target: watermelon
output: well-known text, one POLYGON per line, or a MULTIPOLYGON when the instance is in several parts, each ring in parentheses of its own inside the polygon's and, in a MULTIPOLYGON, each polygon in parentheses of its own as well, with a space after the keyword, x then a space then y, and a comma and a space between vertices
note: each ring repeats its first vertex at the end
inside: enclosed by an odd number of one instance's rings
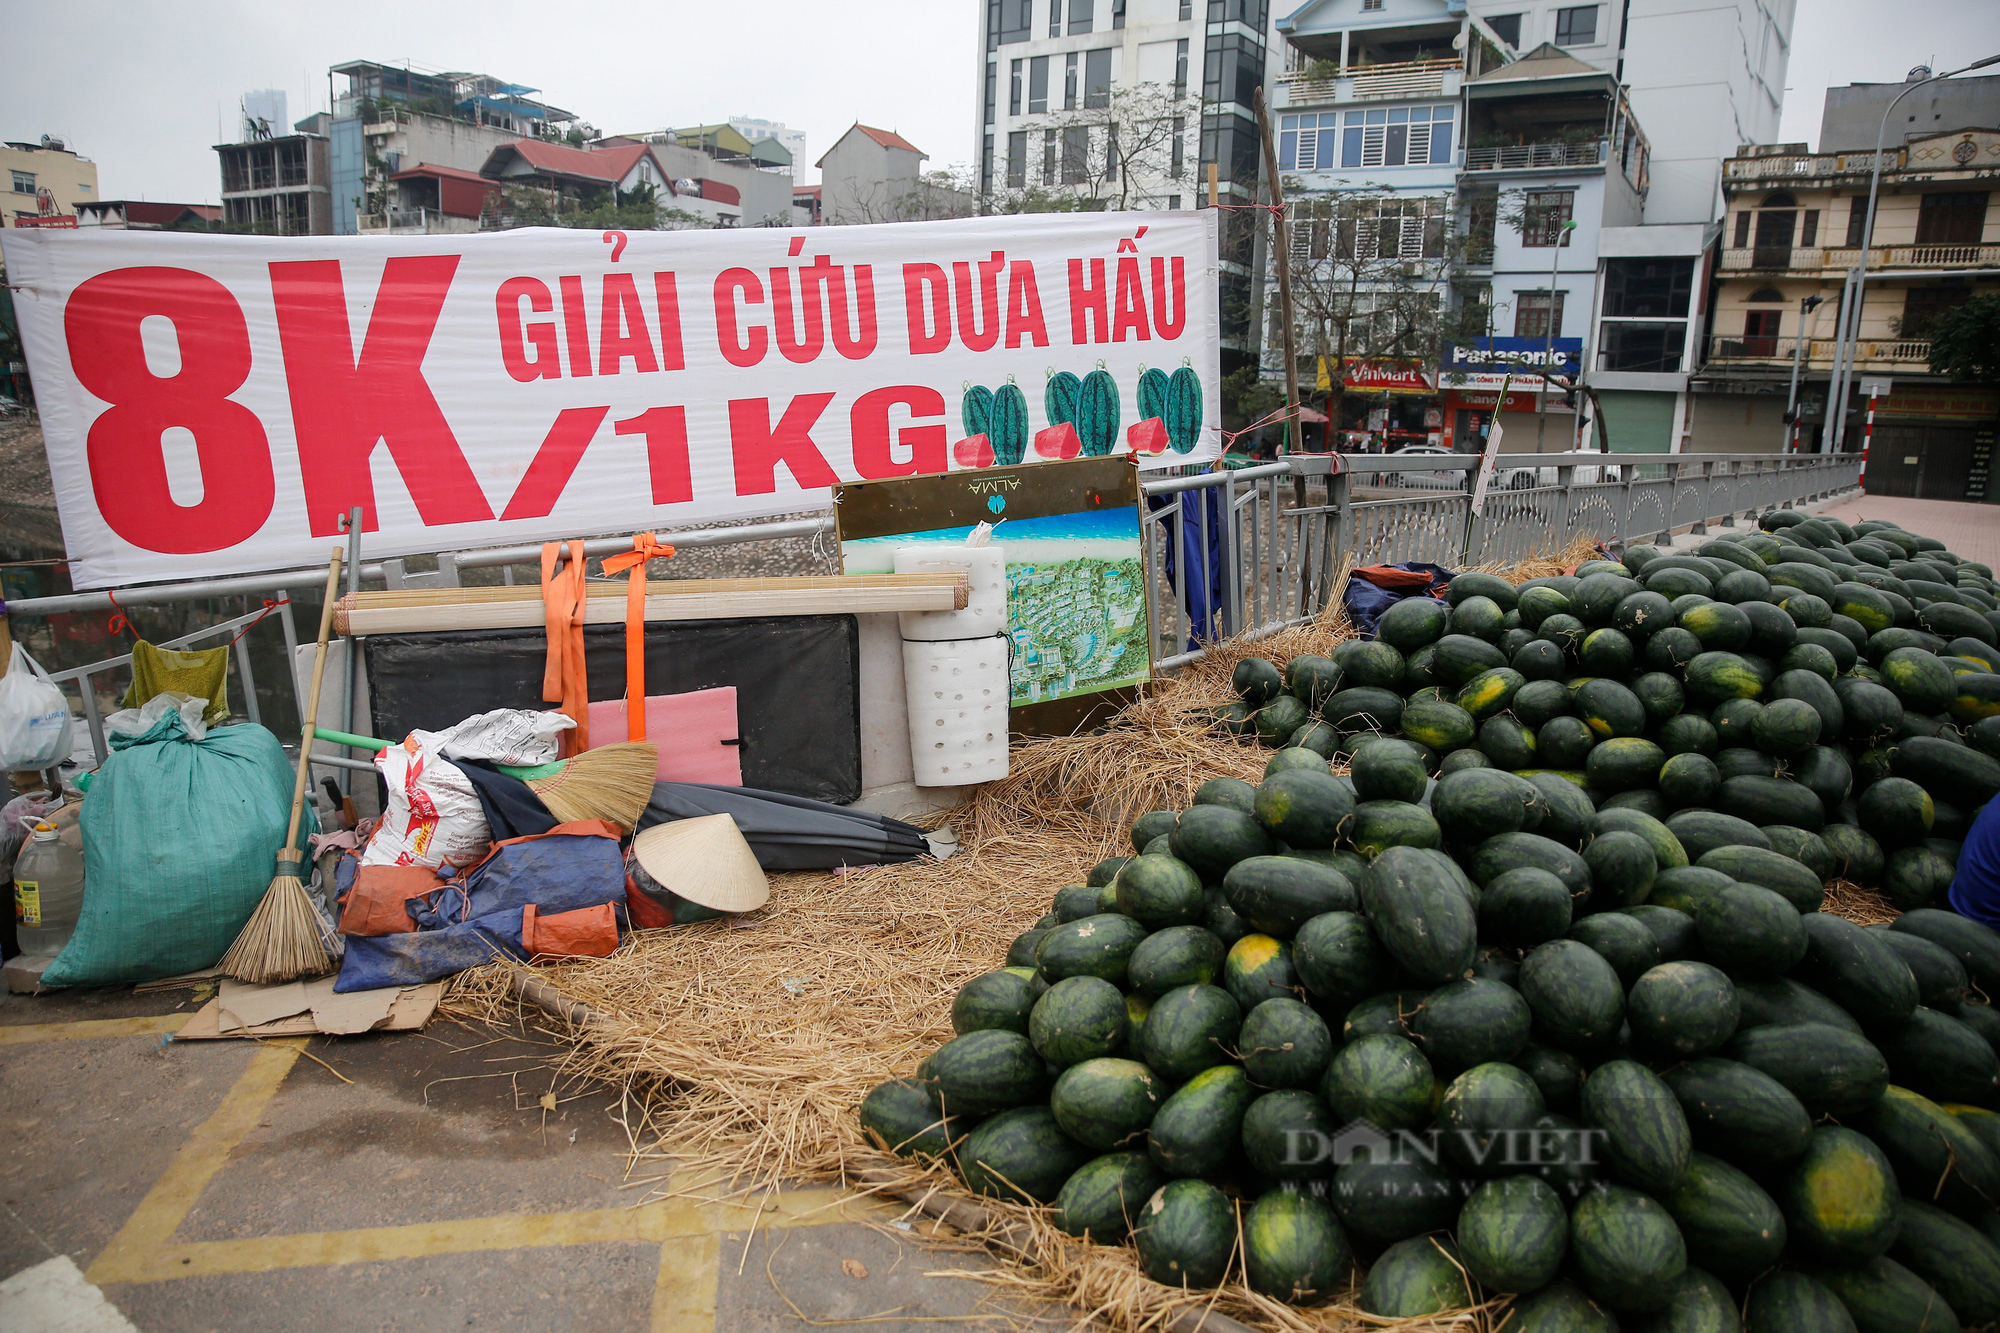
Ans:
POLYGON ((1966 1323, 1979 1326, 2000 1322, 2000 1249, 1976 1228, 1940 1208, 1919 1199, 1904 1198, 1901 1228, 1889 1256, 1929 1285, 1966 1323))
POLYGON ((1526 1003, 1514 988, 1496 981, 1475 978, 1452 982, 1430 993, 1412 1021, 1412 1029, 1433 1065, 1449 1072, 1480 1064, 1511 1059, 1527 1040, 1532 1016, 1526 1003))
POLYGON ((1865 886, 1878 885, 1887 862, 1881 847, 1872 836, 1857 826, 1846 824, 1828 824, 1819 834, 1835 861, 1835 870, 1828 878, 1844 878, 1865 886))
POLYGON ((1572 926, 1568 937, 1588 945, 1611 965, 1621 984, 1629 990, 1645 972, 1662 963, 1658 940, 1642 922, 1622 912, 1606 912, 1583 918, 1572 926))
POLYGON ((1429 779, 1422 751, 1406 741, 1385 738, 1370 743, 1355 753, 1351 765, 1351 777, 1356 795, 1363 801, 1418 802, 1425 793, 1429 779))
POLYGON ((1583 1195, 1571 1215, 1571 1258, 1580 1284, 1595 1299, 1619 1311, 1646 1312, 1666 1307, 1687 1264, 1686 1246, 1673 1219, 1660 1204, 1643 1193, 1613 1185, 1583 1195))
POLYGON ((1353 1258, 1345 1236, 1328 1202, 1307 1193, 1281 1187, 1263 1194, 1245 1213, 1241 1229, 1245 1275, 1252 1289, 1285 1303, 1309 1306, 1323 1304, 1346 1285, 1353 1258))
POLYGON ((1743 884, 1755 885, 1776 892, 1800 914, 1817 913, 1825 896, 1819 877, 1803 864, 1778 852, 1749 847, 1718 847, 1703 854, 1696 863, 1701 867, 1716 870, 1743 884))
POLYGON ((1584 1073, 1582 1062, 1573 1055, 1530 1040, 1513 1058, 1511 1062, 1528 1073, 1541 1093, 1545 1106, 1558 1111, 1572 1111, 1576 1109, 1584 1073))
POLYGON ((1952 912, 1934 909, 1907 911, 1891 923, 1891 930, 1910 933, 1938 944, 1954 955, 1965 966, 1971 982, 1988 995, 2000 994, 2000 935, 1983 925, 1952 912))
POLYGON ((1003 968, 974 977, 955 996, 952 1007, 952 1025, 957 1034, 992 1028, 1009 1030, 1025 1035, 1035 998, 1030 992, 1033 970, 1021 968, 1003 968))
POLYGON ((860 1104, 859 1119, 866 1136, 882 1149, 901 1155, 943 1157, 964 1132, 958 1120, 942 1115, 927 1090, 920 1082, 899 1079, 886 1081, 870 1091, 860 1104))
POLYGON ((1397 801, 1367 801, 1357 806, 1350 829, 1350 842, 1361 855, 1372 858, 1391 847, 1436 848, 1442 845, 1442 835, 1434 817, 1423 806, 1397 801))
POLYGON ((1143 852, 1155 838, 1170 836, 1179 819, 1179 813, 1172 811, 1153 811, 1140 816, 1133 824, 1130 833, 1130 840, 1135 852, 1143 852))
POLYGON ((1698 864, 1700 857, 1718 847, 1744 845, 1770 850, 1769 840, 1758 827, 1744 819, 1710 810, 1678 812, 1663 822, 1681 844, 1691 863, 1698 864))
POLYGON ((1345 688, 1327 700, 1320 711, 1324 720, 1345 735, 1360 733, 1395 733, 1400 727, 1403 710, 1403 699, 1393 691, 1376 687, 1345 688))
POLYGON ((1168 1180, 1142 1151, 1111 1153, 1088 1161, 1070 1176, 1057 1195, 1053 1220, 1057 1226, 1068 1234, 1106 1244, 1121 1244, 1130 1232, 1131 1225, 1146 1203, 1168 1180))
POLYGON ((1306 989, 1338 1011, 1382 990, 1394 980, 1398 968, 1393 958, 1382 948, 1366 918, 1351 912, 1329 912, 1313 918, 1301 926, 1293 942, 1293 965, 1306 989))
POLYGON ((1228 990, 1211 985, 1187 985, 1168 991, 1153 1003, 1142 1032, 1137 1055, 1156 1073, 1172 1082, 1181 1082, 1210 1067, 1228 1061, 1242 1023, 1242 1008, 1228 990))
POLYGON ((1070 1066, 1057 1078, 1051 1092, 1050 1107, 1059 1127, 1072 1139, 1100 1153, 1131 1147, 1140 1140, 1156 1114, 1165 1093, 1147 1066, 1129 1059, 1095 1058, 1070 1066))
POLYGON ((1251 1103, 1243 1118, 1240 1134, 1244 1154, 1253 1169, 1269 1180, 1303 1180, 1331 1173, 1328 1161, 1336 1129, 1324 1104, 1312 1093, 1295 1089, 1283 1089, 1264 1093, 1251 1103))
POLYGON ((1028 410, 1025 394, 1012 379, 994 391, 988 410, 988 423, 986 433, 990 438, 994 462, 1003 466, 1013 466, 1022 463, 1028 439, 1028 410))
POLYGON ((1343 874, 1327 865, 1290 856, 1260 856, 1240 861, 1225 874, 1222 887, 1234 911, 1252 930, 1279 938, 1290 938, 1306 921, 1328 912, 1354 910, 1358 903, 1356 891, 1343 874))
POLYGON ((1857 801, 1857 814, 1859 825, 1887 849, 1918 841, 1928 835, 1935 820, 1935 808, 1932 796, 1916 783, 1901 777, 1885 777, 1868 786, 1857 801))
POLYGON ((1551 839, 1534 833, 1523 832, 1492 837, 1474 849, 1466 869, 1475 882, 1484 885, 1508 870, 1529 866, 1547 870, 1563 881, 1579 904, 1591 891, 1591 874, 1588 865, 1578 852, 1551 839))
POLYGON ((1789 1160, 1806 1150, 1813 1123, 1803 1104, 1789 1089, 1757 1068, 1731 1060, 1706 1056, 1667 1068, 1661 1076, 1679 1103, 1688 1122, 1694 1143, 1706 1152, 1759 1168, 1771 1162, 1789 1160))
MULTIPOLYGON (((1956 1018, 1920 1005, 1904 1027, 1882 1035, 1877 1043, 1889 1065, 1891 1076, 1898 1084, 1939 1101, 1986 1104, 2000 1091, 2000 1057, 1978 1032, 1956 1018)), ((1995 1180, 1995 1193, 2000 1196, 2000 1179, 1995 1180)))
POLYGON ((1888 1065, 1878 1049, 1861 1036, 1826 1024, 1800 1023, 1765 1026, 1739 1031, 1724 1051, 1730 1058, 1760 1069, 1793 1092, 1811 1113, 1842 1116, 1860 1113, 1880 1097, 1888 1086, 1888 1065))
POLYGON ((1821 1282, 1842 1302, 1860 1330, 1892 1329, 1914 1333, 1956 1333, 1963 1322, 1933 1287, 1908 1269, 1884 1255, 1860 1263, 1832 1265, 1816 1272, 1821 1282))
POLYGON ((1226 950, 1221 940, 1205 927, 1189 925, 1173 927, 1150 934, 1135 949, 1128 963, 1128 983, 1133 991, 1149 999, 1156 998, 1177 987, 1194 984, 1212 984, 1220 978, 1226 950))
POLYGON ((1046 1065, 1028 1036, 1008 1030, 987 1028, 953 1038, 929 1058, 929 1090, 948 1113, 980 1115, 1012 1108, 1040 1099, 1047 1085, 1046 1065))
POLYGON ((1189 366, 1184 365, 1174 371, 1170 377, 1163 420, 1174 452, 1184 454, 1191 452, 1199 441, 1205 423, 1203 387, 1199 375, 1189 366))
POLYGON ((1878 1101, 1850 1120, 1852 1127, 1866 1134, 1894 1167, 1900 1188, 1910 1196, 1930 1199, 1974 1216, 1986 1210, 2000 1189, 2000 1162, 1970 1125, 1923 1096, 1904 1088, 1891 1086, 1878 1101))
POLYGON ((1230 866, 1249 857, 1269 854, 1274 848, 1262 825, 1250 813, 1220 805, 1197 804, 1182 814, 1170 838, 1173 854, 1193 867, 1206 882, 1219 882, 1230 866))
POLYGON ((1743 818, 1757 825, 1781 824, 1815 831, 1826 823, 1823 803, 1812 789, 1785 778, 1744 775, 1724 778, 1716 800, 1719 807, 1740 812, 1743 818))
POLYGON ((1342 1223, 1350 1232, 1375 1241, 1398 1241, 1451 1225, 1462 1199, 1456 1181, 1432 1155, 1424 1152, 1394 1152, 1384 1139, 1370 1140, 1374 1150, 1356 1151, 1339 1163, 1340 1145, 1336 1144, 1336 1169, 1331 1188, 1331 1201, 1342 1223))
POLYGON ((1361 884, 1363 905, 1384 949, 1418 981, 1437 985, 1463 973, 1471 964, 1477 945, 1475 909, 1460 884, 1419 848, 1391 847, 1382 851, 1371 865, 1361 884))
POLYGON ((1517 1301, 1501 1314, 1494 1327, 1497 1333, 1618 1333, 1619 1325, 1616 1319, 1575 1285, 1567 1281, 1556 1281, 1538 1292, 1517 1301))
POLYGON ((1053 982, 1075 977, 1095 977, 1116 984, 1124 983, 1130 958, 1147 932, 1145 926, 1127 915, 1111 913, 1086 917, 1074 922, 1057 925, 1047 931, 1035 945, 1035 962, 1043 976, 1053 982))
POLYGON ((1782 1024, 1818 1023, 1832 1026, 1862 1036, 1861 1026, 1850 1014, 1825 996, 1793 979, 1781 977, 1754 980, 1739 978, 1737 986, 1742 1015, 1738 1030, 1782 1024))
POLYGON ((957 1155, 965 1185, 978 1194, 1033 1203, 1053 1203, 1070 1175, 1089 1159, 1090 1152, 1063 1133, 1047 1106, 1018 1106, 983 1121, 967 1135, 957 1155))
POLYGON ((1113 886, 1117 910, 1151 930, 1190 925, 1200 920, 1204 909, 1202 880, 1191 866, 1173 856, 1143 854, 1129 860, 1121 869, 1113 886))
POLYGON ((1131 1233, 1143 1273, 1153 1281, 1172 1287, 1205 1288, 1216 1286, 1225 1276, 1236 1244, 1238 1222, 1236 1208, 1220 1190, 1205 1181, 1177 1178, 1155 1192, 1140 1211, 1131 1233))
POLYGON ((1583 769, 1596 742, 1595 735, 1581 718, 1564 715, 1550 718, 1542 724, 1536 738, 1536 749, 1539 762, 1549 767, 1561 769, 1583 769))
POLYGON ((1311 1007, 1296 999, 1274 997, 1249 1010, 1240 1030, 1237 1046, 1245 1071, 1253 1083, 1263 1088, 1317 1087, 1333 1056, 1334 1042, 1325 1022, 1311 1007))
POLYGON ((1848 1011, 1868 1031, 1893 1029, 1910 1020, 1917 1006, 1917 987, 1909 967, 1873 934, 1843 918, 1826 913, 1811 913, 1803 917, 1808 949, 1799 969, 1799 979, 1821 991, 1848 1011))
POLYGON ((1647 905, 1665 907, 1695 918, 1706 901, 1734 882, 1720 873, 1696 867, 1662 869, 1656 874, 1654 888, 1647 905))
POLYGON ((1644 1066, 1628 1060, 1613 1060, 1594 1069, 1586 1080, 1581 1094, 1585 1122, 1604 1133, 1604 1156, 1614 1177, 1627 1184, 1655 1192, 1672 1189, 1687 1171, 1691 1150, 1691 1133, 1686 1117, 1668 1086, 1644 1066))
POLYGON ((1627 995, 1627 1016, 1635 1044, 1652 1055, 1665 1059, 1698 1057, 1715 1051, 1734 1034, 1741 1013, 1735 987, 1722 971, 1704 962, 1664 962, 1641 976, 1627 995))
POLYGON ((1679 1184, 1659 1196, 1659 1201, 1673 1217, 1685 1241, 1690 1262, 1731 1282, 1747 1282, 1778 1263, 1787 1241, 1786 1223, 1777 1203, 1749 1176, 1721 1159, 1696 1152, 1679 1184))
POLYGON ((1371 1266, 1358 1294, 1357 1305, 1363 1313, 1389 1319, 1407 1319, 1460 1309, 1475 1303, 1464 1269, 1448 1239, 1419 1235, 1392 1245, 1371 1266))
POLYGON ((1485 1182, 1465 1200, 1454 1230, 1467 1271, 1486 1288, 1499 1292, 1520 1293, 1537 1291, 1554 1279, 1566 1253, 1568 1238, 1568 1212, 1560 1196, 1549 1185, 1531 1176, 1513 1176, 1485 1182))
POLYGON ((1895 1239, 1902 1198, 1892 1166, 1879 1148, 1867 1136, 1841 1126, 1823 1125, 1814 1130, 1806 1151, 1785 1173, 1778 1195, 1792 1238, 1802 1254, 1829 1264, 1852 1264, 1884 1254, 1895 1239))
POLYGON ((1855 1325, 1845 1306, 1825 1285, 1802 1273, 1783 1271, 1768 1275, 1751 1287, 1745 1303, 1743 1316, 1746 1333, 1857 1333, 1855 1325))
POLYGON ((1884 943, 1909 967, 1918 984, 1920 1005, 1950 1014, 1964 1002, 1969 981, 1964 965, 1947 950, 1929 940, 1904 932, 1871 927, 1884 943))
POLYGON ((1435 643, 1446 634, 1450 619, 1450 612, 1442 602, 1430 597, 1408 597, 1395 602, 1382 614, 1377 627, 1377 638, 1405 654, 1435 643))
POLYGON ((1440 1103, 1438 1119, 1445 1153, 1461 1165, 1480 1174, 1496 1175, 1534 1161, 1532 1128, 1545 1109, 1538 1086, 1527 1072, 1511 1064, 1486 1063, 1468 1069, 1448 1083, 1440 1103))
MULTIPOLYGON (((1592 903, 1601 908, 1631 906, 1645 901, 1652 888, 1657 868, 1653 847, 1637 833, 1613 831, 1599 833, 1584 850, 1584 860, 1590 868, 1593 886, 1592 903)), ((1608 742, 1600 751, 1617 742, 1608 742)))
MULTIPOLYGON (((1903 910, 1919 909, 1943 901, 1956 873, 1955 862, 1927 845, 1898 848, 1886 857, 1881 879, 1880 889, 1893 905, 1903 910)), ((1937 808, 1941 814, 1948 808, 1940 803, 1937 808)))
POLYGON ((1256 790, 1253 805, 1254 815, 1271 836, 1295 848, 1330 848, 1336 844, 1357 803, 1347 787, 1329 775, 1322 762, 1307 768, 1293 769, 1270 776, 1256 790))
POLYGON ((1218 887, 1211 887, 1204 892, 1205 909, 1202 926, 1215 936, 1227 948, 1249 932, 1248 928, 1234 912, 1222 890, 1218 887))
POLYGON ((1148 1151, 1153 1162, 1168 1175, 1180 1177, 1210 1176, 1224 1169, 1238 1154, 1242 1118, 1257 1095, 1240 1066, 1220 1063, 1196 1073, 1170 1095, 1153 1118, 1148 1134, 1148 1151))
POLYGON ((1300 983, 1292 963, 1290 944, 1265 935, 1253 933, 1244 936, 1231 946, 1224 962, 1223 985, 1246 1013, 1268 999, 1298 995, 1300 983))
POLYGON ((1535 867, 1523 867, 1500 874, 1485 885, 1477 911, 1480 937, 1526 949, 1563 935, 1571 927, 1572 901, 1568 887, 1552 873, 1535 867))
POLYGON ((1431 702, 1412 701, 1403 709, 1400 719, 1402 733, 1405 738, 1440 754, 1471 745, 1475 738, 1478 725, 1468 712, 1455 704, 1441 701, 1431 702))
POLYGON ((1028 1034, 1037 1053, 1052 1066, 1062 1068, 1115 1053, 1124 1047, 1128 1026, 1125 998, 1115 985, 1096 977, 1077 976, 1057 982, 1036 1001, 1030 1014, 1028 1034))
POLYGON ((1415 1044, 1399 1035, 1368 1035, 1349 1042, 1334 1053, 1321 1085, 1321 1094, 1338 1122, 1364 1121, 1384 1132, 1420 1128, 1430 1122, 1442 1093, 1429 1063, 1415 1044))
POLYGON ((1553 940, 1534 950, 1523 964, 1519 987, 1532 1012, 1537 1038, 1559 1049, 1582 1053, 1602 1048, 1616 1036, 1624 1014, 1624 990, 1615 971, 1603 957, 1588 946, 1572 940, 1553 940))

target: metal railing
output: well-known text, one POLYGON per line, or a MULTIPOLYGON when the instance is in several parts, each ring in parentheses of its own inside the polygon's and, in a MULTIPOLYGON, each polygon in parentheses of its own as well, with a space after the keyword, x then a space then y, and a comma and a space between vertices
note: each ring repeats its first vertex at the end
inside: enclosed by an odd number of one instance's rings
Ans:
POLYGON ((1608 141, 1598 140, 1582 144, 1559 142, 1467 148, 1465 169, 1469 171, 1591 166, 1600 165, 1607 159, 1608 141))
POLYGON ((1445 95, 1456 91, 1454 76, 1462 74, 1463 61, 1457 58, 1348 66, 1345 70, 1314 70, 1309 67, 1281 74, 1276 81, 1291 106, 1311 103, 1445 95))
MULTIPOLYGON (((1845 271, 1860 264, 1859 246, 1748 246, 1723 249, 1721 267, 1726 271, 1845 271)), ((1956 243, 1871 246, 1868 259, 1871 269, 1894 268, 1951 268, 2000 266, 2000 244, 1956 243)))
MULTIPOLYGON (((1712 361, 1780 362, 1789 365, 1801 340, 1792 336, 1750 336, 1735 334, 1711 336, 1707 358, 1712 361)), ((1931 343, 1924 339, 1892 339, 1862 339, 1855 346, 1856 363, 1928 368, 1931 343)), ((1803 356, 1806 363, 1831 365, 1837 345, 1834 339, 1806 339, 1803 356)))
MULTIPOLYGON (((1727 159, 1723 165, 1725 179, 1796 179, 1806 177, 1867 174, 1873 170, 1875 154, 1871 151, 1740 158, 1727 159)), ((1904 164, 1903 150, 1887 150, 1883 155, 1884 171, 1896 170, 1904 164)))

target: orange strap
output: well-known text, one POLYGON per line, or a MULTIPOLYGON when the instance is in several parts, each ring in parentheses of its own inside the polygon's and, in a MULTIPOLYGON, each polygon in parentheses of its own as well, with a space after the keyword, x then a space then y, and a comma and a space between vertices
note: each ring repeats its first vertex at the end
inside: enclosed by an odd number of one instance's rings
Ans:
POLYGON ((586 592, 584 576, 584 544, 581 540, 570 542, 568 564, 558 573, 555 566, 562 544, 546 542, 542 549, 542 579, 547 647, 543 699, 556 705, 577 723, 568 740, 568 754, 575 755, 589 749, 587 684, 583 629, 586 592))
POLYGON ((644 639, 647 563, 650 558, 670 558, 676 553, 673 546, 658 542, 653 533, 634 534, 632 552, 607 557, 602 563, 606 576, 628 570, 626 626, 627 681, 626 686, 626 706, 629 742, 646 740, 644 639))

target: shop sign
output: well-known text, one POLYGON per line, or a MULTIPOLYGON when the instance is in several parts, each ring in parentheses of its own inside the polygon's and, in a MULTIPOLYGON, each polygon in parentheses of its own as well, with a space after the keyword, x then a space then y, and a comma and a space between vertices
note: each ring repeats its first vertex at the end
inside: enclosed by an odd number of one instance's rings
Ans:
MULTIPOLYGON (((1414 361, 1368 361, 1361 358, 1345 357, 1343 380, 1345 389, 1349 392, 1430 395, 1436 393, 1436 386, 1426 374, 1424 366, 1414 361)), ((1323 391, 1331 388, 1330 367, 1331 358, 1320 358, 1318 386, 1323 391)))
POLYGON ((2000 417, 2000 389, 1980 387, 1918 386, 1905 383, 1894 386, 1888 396, 1877 399, 1876 417, 1918 417, 1939 420, 1985 421, 2000 417))
POLYGON ((1443 343, 1440 355, 1440 383, 1448 387, 1498 389, 1511 372, 1515 385, 1533 389, 1539 385, 1544 368, 1563 378, 1574 378, 1581 372, 1582 338, 1481 337, 1464 344, 1443 343))
POLYGON ((5 230, 0 241, 40 404, 48 461, 77 589, 323 564, 349 507, 362 507, 367 558, 653 530, 827 508, 837 484, 1138 448, 1140 467, 1199 463, 1219 454, 1219 325, 1214 211, 995 216, 879 226, 629 232, 543 229, 375 239, 5 230), (1046 377, 1061 370, 1107 386, 1117 399, 1091 440, 1044 420, 1046 377), (1174 429, 1139 429, 1142 373, 1174 429))

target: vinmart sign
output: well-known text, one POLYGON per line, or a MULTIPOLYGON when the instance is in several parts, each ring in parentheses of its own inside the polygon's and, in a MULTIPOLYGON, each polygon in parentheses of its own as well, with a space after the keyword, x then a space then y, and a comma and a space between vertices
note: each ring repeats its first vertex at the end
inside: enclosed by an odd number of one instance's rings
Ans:
POLYGON ((214 236, 137 232, 0 232, 40 412, 75 587, 243 573, 321 563, 348 508, 364 509, 363 553, 375 557, 742 520, 826 506, 837 483, 1128 451, 1145 467, 1203 461, 1219 453, 1219 336, 1214 212, 1034 215, 872 226, 629 233, 551 229, 383 239, 214 236))
POLYGON ((1581 338, 1482 337, 1463 344, 1443 343, 1440 354, 1440 384, 1446 388, 1499 389, 1511 374, 1513 388, 1532 390, 1539 388, 1545 368, 1563 379, 1572 379, 1580 373, 1582 349, 1581 338))

